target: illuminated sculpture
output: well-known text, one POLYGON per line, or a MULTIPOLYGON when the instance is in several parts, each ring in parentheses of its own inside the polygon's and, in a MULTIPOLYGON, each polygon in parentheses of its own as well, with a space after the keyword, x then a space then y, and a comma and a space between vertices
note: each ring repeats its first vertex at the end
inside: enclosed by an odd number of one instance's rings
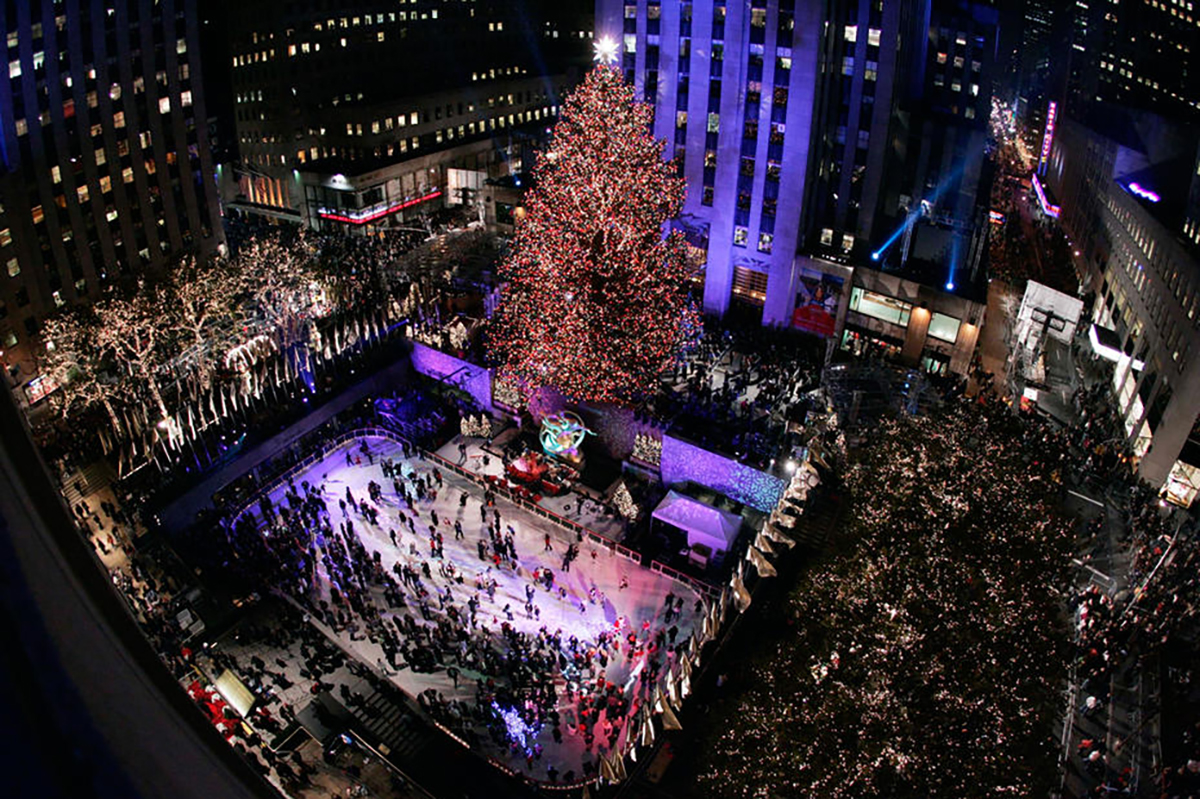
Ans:
POLYGON ((578 462, 580 458, 579 447, 587 434, 592 433, 577 414, 567 411, 547 416, 543 419, 540 440, 545 453, 573 462, 578 462))
POLYGON ((523 753, 528 754, 532 751, 533 743, 541 728, 541 724, 530 724, 523 719, 518 709, 514 708, 503 708, 494 701, 490 704, 494 712, 503 720, 509 740, 520 747, 523 753))

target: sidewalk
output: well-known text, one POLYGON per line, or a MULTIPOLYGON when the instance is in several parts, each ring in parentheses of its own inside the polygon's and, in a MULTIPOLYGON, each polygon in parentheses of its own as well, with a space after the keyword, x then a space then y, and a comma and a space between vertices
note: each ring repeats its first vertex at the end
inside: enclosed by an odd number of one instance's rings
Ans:
MULTIPOLYGON (((1136 657, 1117 652, 1118 661, 1109 664, 1109 675, 1103 682, 1088 684, 1080 673, 1070 691, 1070 726, 1063 738, 1065 769, 1063 780, 1063 797, 1077 799, 1093 795, 1098 785, 1130 785, 1135 795, 1141 795, 1139 789, 1152 778, 1146 743, 1147 732, 1155 732, 1143 714, 1147 698, 1155 690, 1147 681, 1148 672, 1140 668, 1136 657), (1088 764, 1081 755, 1081 745, 1084 740, 1094 741, 1102 756, 1099 763, 1088 764), (1098 707, 1090 711, 1084 708, 1089 695, 1102 700, 1098 707)), ((1078 572, 1077 587, 1082 588, 1090 583, 1099 585, 1110 598, 1124 594, 1129 588, 1128 574, 1130 554, 1121 539, 1124 533, 1123 507, 1106 494, 1091 493, 1083 485, 1073 488, 1065 510, 1078 506, 1073 512, 1084 520, 1100 517, 1101 525, 1094 538, 1082 538, 1079 556, 1085 567, 1078 572), (1108 580, 1097 579, 1096 571, 1106 576, 1108 580)))
MULTIPOLYGON (((281 707, 286 704, 297 714, 311 701, 315 702, 313 664, 303 656, 302 649, 312 643, 313 638, 287 636, 286 646, 274 645, 262 640, 279 628, 275 623, 276 610, 268 606, 262 606, 215 642, 211 648, 197 654, 196 661, 209 680, 215 680, 225 668, 213 660, 214 654, 236 658, 237 666, 232 671, 249 686, 248 673, 255 658, 265 664, 265 670, 284 679, 271 678, 271 686, 259 695, 258 707, 266 708, 286 729, 287 723, 281 717, 281 707), (266 636, 256 628, 266 629, 266 636)), ((307 784, 286 787, 272 769, 267 778, 286 795, 298 799, 325 799, 331 795, 350 796, 357 786, 364 786, 373 796, 429 797, 408 778, 409 789, 400 793, 393 786, 392 772, 384 762, 364 749, 356 747, 342 749, 331 761, 325 758, 321 742, 313 740, 306 732, 298 732, 307 741, 297 748, 304 761, 316 769, 307 784)), ((321 684, 336 697, 342 690, 359 691, 363 682, 343 664, 330 672, 319 675, 321 684)), ((273 742, 276 734, 252 724, 265 742, 273 742)), ((262 747, 241 743, 262 760, 262 747)), ((181 681, 185 688, 194 676, 190 674, 181 681)))
POLYGON ((1019 304, 1019 298, 1015 297, 1011 288, 1006 282, 997 279, 990 282, 988 288, 986 317, 980 333, 979 350, 983 369, 995 376, 992 385, 1002 397, 1007 397, 1009 390, 1007 383, 1008 341, 1011 321, 1019 304))

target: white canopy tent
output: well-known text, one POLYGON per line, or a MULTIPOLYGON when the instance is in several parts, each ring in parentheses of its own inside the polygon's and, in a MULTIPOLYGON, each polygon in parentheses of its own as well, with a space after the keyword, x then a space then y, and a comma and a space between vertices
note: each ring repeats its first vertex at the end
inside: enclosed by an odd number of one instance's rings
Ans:
POLYGON ((728 551, 734 543, 741 528, 741 518, 735 514, 724 511, 671 490, 652 513, 652 518, 686 531, 689 548, 700 544, 706 546, 714 553, 728 551))

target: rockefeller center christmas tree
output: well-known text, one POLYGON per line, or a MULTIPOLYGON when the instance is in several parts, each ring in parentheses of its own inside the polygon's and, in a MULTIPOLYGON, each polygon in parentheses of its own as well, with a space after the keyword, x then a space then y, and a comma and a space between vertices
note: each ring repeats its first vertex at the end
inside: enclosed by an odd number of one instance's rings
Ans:
POLYGON ((599 65, 564 103, 548 149, 539 155, 533 174, 534 186, 526 196, 526 211, 501 271, 503 286, 490 340, 492 353, 504 376, 528 394, 547 386, 576 401, 627 402, 654 392, 659 374, 678 354, 687 338, 699 330, 699 318, 688 294, 687 246, 679 234, 664 235, 665 224, 680 211, 686 184, 662 158, 663 141, 654 139, 650 131, 652 108, 634 102, 632 91, 615 68, 599 65))

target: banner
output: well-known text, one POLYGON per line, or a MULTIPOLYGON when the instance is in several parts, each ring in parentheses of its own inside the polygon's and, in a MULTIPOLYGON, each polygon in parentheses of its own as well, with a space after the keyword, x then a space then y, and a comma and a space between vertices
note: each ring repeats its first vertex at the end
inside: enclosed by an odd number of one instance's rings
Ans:
POLYGON ((832 336, 835 332, 838 310, 845 282, 842 277, 830 274, 806 266, 799 269, 796 303, 792 321, 793 327, 824 337, 832 336))

